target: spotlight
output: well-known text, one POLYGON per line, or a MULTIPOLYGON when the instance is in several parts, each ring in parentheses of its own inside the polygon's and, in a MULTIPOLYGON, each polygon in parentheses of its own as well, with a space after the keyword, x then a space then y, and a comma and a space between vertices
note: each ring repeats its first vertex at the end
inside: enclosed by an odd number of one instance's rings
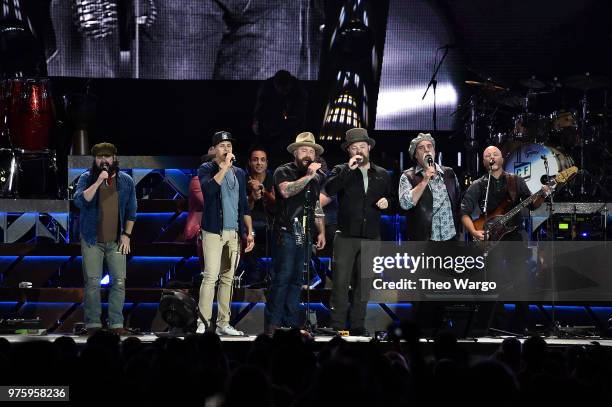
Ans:
MULTIPOLYGON (((195 332, 198 311, 196 302, 190 295, 178 290, 164 290, 159 304, 159 312, 162 318, 170 327, 170 331, 165 335, 172 336, 182 336, 191 332, 195 332)), ((157 336, 165 336, 162 333, 157 336)))

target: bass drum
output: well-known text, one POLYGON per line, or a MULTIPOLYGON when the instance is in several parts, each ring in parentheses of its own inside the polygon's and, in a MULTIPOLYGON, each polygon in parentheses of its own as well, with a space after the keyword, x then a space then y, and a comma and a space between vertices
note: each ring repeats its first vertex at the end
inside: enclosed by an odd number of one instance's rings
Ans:
POLYGON ((546 158, 549 168, 549 174, 551 177, 568 168, 574 164, 573 159, 556 148, 547 145, 534 143, 522 144, 513 149, 505 155, 504 168, 507 172, 521 176, 526 182, 532 194, 538 191, 546 181, 546 170, 544 157, 546 158))

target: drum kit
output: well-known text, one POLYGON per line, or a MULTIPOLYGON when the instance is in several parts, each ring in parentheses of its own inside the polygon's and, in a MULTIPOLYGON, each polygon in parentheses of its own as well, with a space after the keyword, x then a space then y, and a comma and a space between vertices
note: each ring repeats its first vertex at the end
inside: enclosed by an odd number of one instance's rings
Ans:
POLYGON ((16 77, 0 81, 0 198, 58 198, 57 160, 55 151, 50 148, 50 140, 55 124, 53 101, 51 97, 49 80, 45 78, 30 78, 16 77))
POLYGON ((606 198, 610 195, 605 186, 609 171, 607 163, 611 157, 608 144, 612 127, 612 108, 608 108, 607 99, 610 82, 608 78, 587 73, 568 77, 561 81, 556 78, 548 83, 533 77, 519 81, 519 90, 511 89, 498 81, 481 77, 476 80, 465 81, 466 85, 474 91, 466 104, 459 109, 465 118, 466 145, 468 152, 468 178, 480 172, 480 153, 486 145, 496 145, 501 149, 505 159, 505 170, 522 176, 533 193, 540 189, 545 180, 576 164, 581 170, 577 180, 567 188, 565 193, 568 198, 606 198))

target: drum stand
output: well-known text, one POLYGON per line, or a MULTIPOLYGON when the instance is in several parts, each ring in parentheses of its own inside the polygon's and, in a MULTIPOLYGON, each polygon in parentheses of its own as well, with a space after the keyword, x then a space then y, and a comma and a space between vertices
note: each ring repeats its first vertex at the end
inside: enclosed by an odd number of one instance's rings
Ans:
POLYGON ((609 191, 590 173, 586 167, 585 158, 585 142, 586 136, 585 131, 586 125, 588 121, 587 117, 589 102, 585 91, 580 102, 581 106, 580 133, 580 185, 579 196, 582 198, 588 198, 592 197, 598 188, 604 195, 610 195, 609 191), (595 187, 592 192, 586 191, 586 180, 589 179, 595 187))

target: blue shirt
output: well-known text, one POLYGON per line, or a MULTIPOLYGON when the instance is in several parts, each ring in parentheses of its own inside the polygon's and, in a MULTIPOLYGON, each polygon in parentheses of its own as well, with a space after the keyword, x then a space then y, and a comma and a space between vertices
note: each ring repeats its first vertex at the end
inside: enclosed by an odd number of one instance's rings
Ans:
MULTIPOLYGON (((221 199, 221 186, 213 179, 219 170, 219 166, 213 161, 202 164, 198 170, 198 174, 204 199, 204 203, 202 221, 202 230, 210 233, 221 234, 224 223, 224 217, 221 199)), ((238 181, 238 212, 237 217, 238 229, 240 234, 245 233, 244 216, 250 214, 250 210, 248 205, 246 187, 246 173, 240 168, 234 167, 236 177, 238 181)))
POLYGON ((221 185, 221 198, 223 214, 223 229, 227 230, 238 231, 238 214, 239 192, 239 187, 237 178, 232 170, 229 170, 226 174, 221 185))
MULTIPOLYGON (((83 196, 83 192, 91 185, 90 180, 91 175, 89 171, 85 171, 79 178, 74 198, 74 205, 80 209, 79 224, 81 238, 90 245, 97 244, 97 231, 99 211, 99 191, 97 191, 92 200, 88 202, 83 196)), ((126 173, 119 171, 117 179, 117 187, 119 199, 120 234, 124 232, 125 224, 126 221, 136 221, 137 204, 134 180, 126 173)))

